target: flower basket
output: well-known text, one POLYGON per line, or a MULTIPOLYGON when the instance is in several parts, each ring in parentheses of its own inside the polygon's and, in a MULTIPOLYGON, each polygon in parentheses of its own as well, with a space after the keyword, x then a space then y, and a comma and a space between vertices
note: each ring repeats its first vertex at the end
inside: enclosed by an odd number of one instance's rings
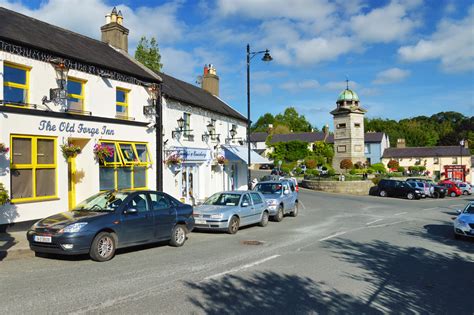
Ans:
POLYGON ((166 165, 172 167, 170 166, 175 166, 181 164, 182 160, 180 156, 177 154, 173 154, 169 156, 168 157, 165 161, 165 163, 166 165))
POLYGON ((6 204, 9 200, 9 196, 8 191, 7 191, 2 183, 0 183, 0 206, 6 204))
POLYGON ((82 149, 78 146, 68 143, 69 144, 64 144, 60 145, 61 153, 62 151, 63 156, 66 160, 71 157, 75 157, 82 152, 82 149))
POLYGON ((96 144, 94 147, 93 152, 97 161, 104 163, 106 159, 112 157, 114 154, 114 149, 108 146, 103 145, 99 144, 96 144))
POLYGON ((218 156, 217 156, 216 160, 217 164, 222 165, 224 165, 228 163, 228 161, 224 156, 220 155, 218 156))
POLYGON ((8 153, 10 149, 3 143, 0 143, 0 153, 1 155, 6 154, 8 153))

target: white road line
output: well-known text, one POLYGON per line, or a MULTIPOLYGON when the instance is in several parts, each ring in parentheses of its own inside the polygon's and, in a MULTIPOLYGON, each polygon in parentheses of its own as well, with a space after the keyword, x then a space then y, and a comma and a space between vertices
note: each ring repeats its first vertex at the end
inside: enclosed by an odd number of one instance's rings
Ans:
POLYGON ((323 241, 328 240, 335 237, 348 233, 345 231, 342 232, 339 232, 329 236, 325 237, 321 239, 319 239, 319 241, 323 241))
POLYGON ((389 226, 398 224, 406 222, 409 222, 406 220, 402 220, 404 221, 398 221, 390 223, 381 224, 377 225, 371 225, 366 228, 376 228, 389 226))
POLYGON ((302 202, 300 201, 297 202, 304 208, 302 209, 306 209, 306 208, 302 202))
POLYGON ((433 207, 431 208, 427 208, 420 210, 423 211, 434 210, 438 208, 439 207, 433 207))
POLYGON ((276 258, 280 256, 281 255, 274 255, 269 257, 241 266, 213 275, 204 278, 204 281, 218 278, 227 274, 233 273, 246 269, 250 268, 268 261, 276 258))
POLYGON ((367 223, 365 224, 368 225, 384 220, 382 219, 378 219, 367 223))
POLYGON ((409 212, 402 212, 400 213, 394 214, 394 216, 398 216, 403 214, 407 214, 409 212))

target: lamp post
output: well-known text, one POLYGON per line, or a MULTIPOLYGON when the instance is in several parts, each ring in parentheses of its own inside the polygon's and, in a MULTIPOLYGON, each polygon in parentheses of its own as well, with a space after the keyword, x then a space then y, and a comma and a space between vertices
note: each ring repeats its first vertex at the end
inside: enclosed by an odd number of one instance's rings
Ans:
POLYGON ((248 153, 247 178, 248 188, 250 191, 252 186, 251 181, 251 171, 250 167, 251 163, 251 149, 250 136, 251 120, 250 103, 251 105, 250 98, 250 62, 253 57, 259 54, 264 54, 261 61, 269 62, 273 59, 270 54, 268 49, 261 51, 251 52, 249 43, 247 46, 247 120, 248 118, 246 132, 247 130, 247 141, 248 153))
POLYGON ((462 172, 462 176, 461 180, 463 181, 465 180, 465 176, 462 160, 463 146, 464 148, 465 141, 466 140, 462 139, 459 144, 460 144, 460 164, 462 172))

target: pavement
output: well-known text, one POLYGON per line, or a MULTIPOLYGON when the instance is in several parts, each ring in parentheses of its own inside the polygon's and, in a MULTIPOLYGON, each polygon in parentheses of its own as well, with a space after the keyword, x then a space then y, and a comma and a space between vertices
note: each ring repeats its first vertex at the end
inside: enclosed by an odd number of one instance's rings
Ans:
POLYGON ((452 218, 456 215, 455 210, 463 207, 472 196, 466 197, 410 201, 402 199, 331 194, 300 189, 300 199, 302 204, 298 218, 287 217, 280 223, 272 222, 265 228, 254 226, 240 229, 236 235, 204 232, 191 233, 185 245, 179 249, 159 244, 120 250, 111 261, 104 263, 93 262, 87 257, 28 257, 21 259, 0 261, 0 291, 2 295, 0 313, 7 314, 37 313, 116 314, 142 313, 147 314, 332 314, 336 313, 377 314, 393 313, 412 314, 474 314, 474 300, 465 296, 474 285, 474 240, 454 240, 452 232, 452 218))
POLYGON ((28 242, 26 238, 26 232, 22 231, 20 232, 16 232, 0 233, 0 262, 4 261, 11 260, 19 259, 27 257, 33 257, 34 253, 30 250, 28 242))

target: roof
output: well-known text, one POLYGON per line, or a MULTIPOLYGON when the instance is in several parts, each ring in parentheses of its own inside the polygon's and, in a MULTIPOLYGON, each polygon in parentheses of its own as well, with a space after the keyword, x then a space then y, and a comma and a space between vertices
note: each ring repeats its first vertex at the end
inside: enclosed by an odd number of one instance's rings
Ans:
POLYGON ((145 70, 123 54, 106 43, 82 35, 44 22, 5 8, 0 7, 0 39, 16 44, 36 49, 56 55, 59 57, 68 58, 77 61, 126 74, 150 82, 159 82, 159 78, 145 70))
POLYGON ((384 152, 382 158, 397 158, 420 157, 434 157, 457 156, 471 156, 469 149, 463 147, 462 150, 460 146, 439 146, 435 147, 417 147, 395 148, 387 148, 384 152))
POLYGON ((377 142, 382 142, 385 135, 383 132, 368 132, 364 134, 364 142, 374 142, 379 143, 377 142))
POLYGON ((253 142, 265 142, 267 137, 268 137, 268 133, 266 132, 252 132, 250 136, 250 141, 253 142))
MULTIPOLYGON (((270 143, 285 142, 298 140, 300 141, 309 142, 324 141, 324 132, 300 132, 302 133, 278 134, 274 134, 270 142, 270 143)), ((382 132, 369 132, 364 134, 364 142, 369 143, 377 143, 382 142, 385 134, 382 132)), ((333 134, 329 134, 326 140, 327 143, 334 143, 334 138, 333 134)))
POLYGON ((241 120, 246 122, 247 118, 227 104, 219 98, 215 96, 203 89, 175 78, 163 73, 157 73, 163 78, 163 93, 170 98, 203 108, 204 109, 241 120))
POLYGON ((342 101, 359 101, 359 98, 357 94, 353 91, 349 89, 346 89, 340 93, 338 97, 337 102, 342 101))

